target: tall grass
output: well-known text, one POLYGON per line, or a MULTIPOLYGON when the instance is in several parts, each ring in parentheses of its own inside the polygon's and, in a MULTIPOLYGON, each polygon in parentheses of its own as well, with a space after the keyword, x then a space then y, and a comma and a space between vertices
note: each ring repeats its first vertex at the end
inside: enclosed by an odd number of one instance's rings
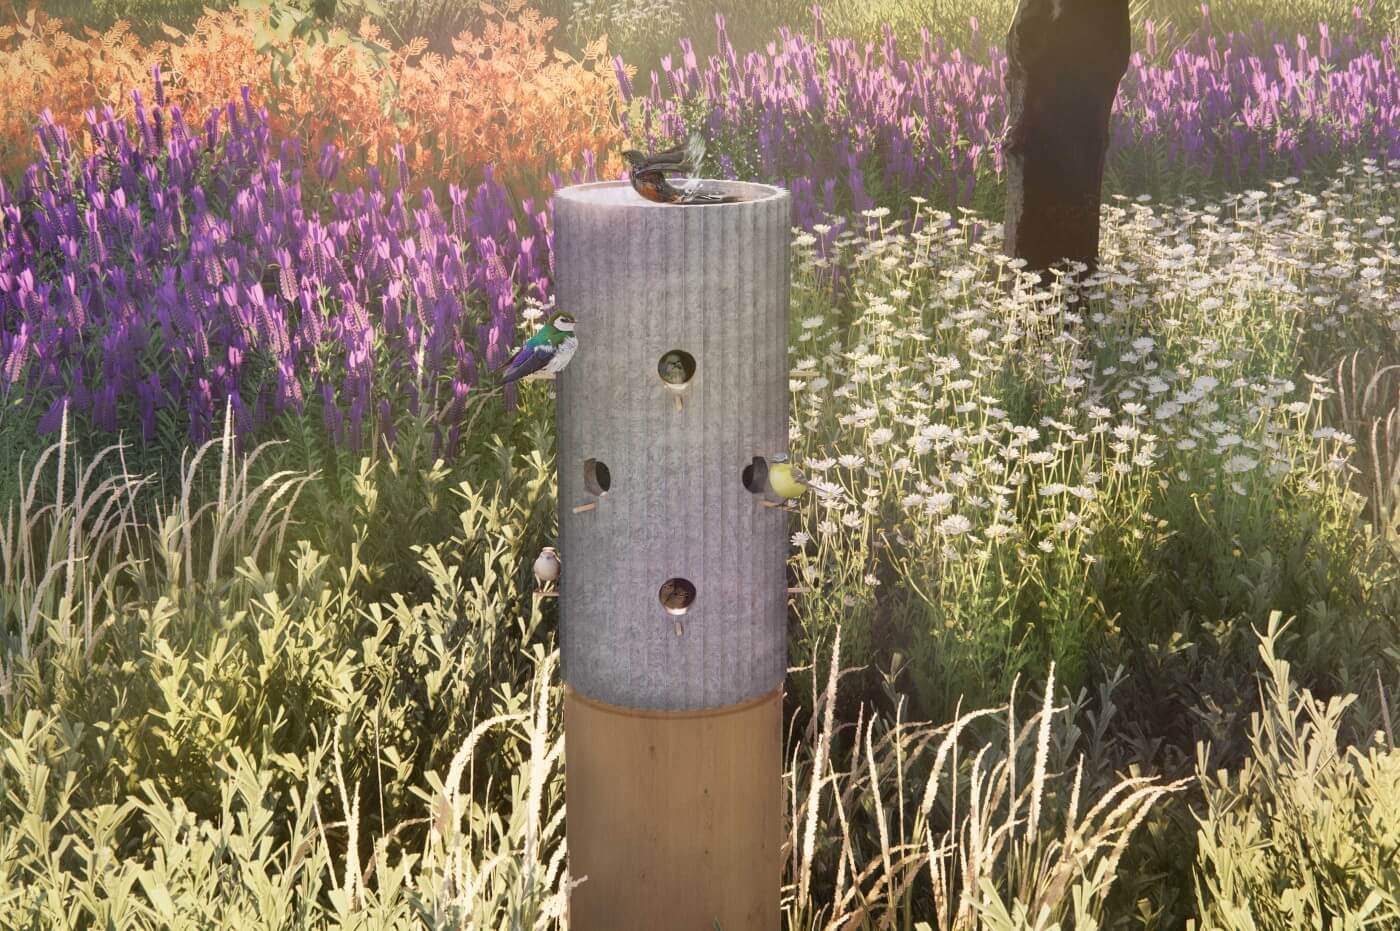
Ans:
MULTIPOLYGON (((1357 695, 1323 698, 1297 686, 1289 663, 1280 654, 1280 639, 1287 626, 1276 613, 1260 636, 1259 652, 1267 674, 1261 685, 1261 709, 1250 721, 1251 756, 1237 772, 1200 770, 1207 800, 1201 818, 1196 888, 1201 929, 1281 929, 1304 927, 1390 927, 1400 920, 1400 878, 1393 866, 1400 849, 1400 761, 1388 709, 1382 729, 1348 746, 1341 734, 1357 695)), ((1387 705, 1385 685, 1376 682, 1383 709, 1387 705)))
MULTIPOLYGON (((57 482, 52 500, 28 502, 5 519, 4 603, 29 609, 7 619, 0 735, 0 924, 6 927, 263 928, 559 928, 570 882, 563 840, 562 763, 556 654, 533 635, 541 604, 483 669, 483 627, 512 623, 496 613, 519 595, 512 542, 523 515, 462 488, 460 545, 482 544, 490 554, 465 587, 456 555, 422 549, 439 594, 425 603, 360 602, 358 543, 331 555, 286 540, 295 495, 319 478, 276 475, 253 487, 245 479, 255 454, 239 457, 228 434, 191 456, 183 489, 159 521, 143 525, 130 502, 149 491, 134 475, 90 485, 92 470, 67 460, 66 436, 33 470, 72 470, 77 483, 57 482), (218 496, 202 501, 191 476, 208 456, 221 475, 218 496), (69 573, 76 565, 106 570, 90 587, 69 573), (393 689, 425 690, 399 706, 393 689)), ((813 674, 815 716, 789 738, 790 869, 784 896, 790 927, 911 928, 934 908, 941 928, 975 927, 1021 913, 1059 917, 1100 915, 1119 859, 1149 807, 1181 788, 1144 777, 1087 785, 1082 761, 1069 773, 1050 684, 1036 714, 1019 723, 1013 705, 964 715, 948 726, 916 724, 866 711, 850 726, 835 715, 842 672, 838 632, 823 679, 813 674)))
MULTIPOLYGON (((0 533, 0 698, 6 734, 24 731, 31 716, 58 729, 44 744, 63 756, 67 802, 76 808, 120 804, 133 797, 179 800, 195 817, 214 818, 224 803, 218 788, 236 749, 278 794, 302 789, 310 771, 304 758, 342 744, 346 778, 372 788, 375 804, 361 817, 364 838, 401 822, 418 806, 404 773, 448 768, 453 750, 479 721, 463 711, 504 701, 514 714, 548 643, 543 614, 526 587, 546 500, 552 500, 552 473, 543 454, 480 442, 477 453, 450 470, 437 463, 366 460, 339 492, 341 512, 325 509, 310 528, 301 500, 326 501, 326 477, 274 472, 254 481, 267 447, 239 456, 227 426, 222 438, 189 456, 180 488, 167 493, 117 467, 124 450, 114 446, 89 464, 72 459, 67 435, 35 464, 0 533), (445 529, 399 508, 402 490, 442 486, 439 504, 452 514, 445 529), (416 564, 419 587, 396 586, 397 563, 416 564)), ((144 835, 137 822, 122 818, 113 828, 122 844, 144 835)), ((405 843, 421 841, 426 829, 404 827, 395 836, 405 843)), ((502 738, 493 731, 482 745, 492 751, 502 738)))
POLYGON ((1155 805, 1183 788, 1185 781, 1167 784, 1151 777, 1130 777, 1086 785, 1084 759, 1066 760, 1073 741, 1060 741, 1066 724, 1055 720, 1053 668, 1039 710, 1018 724, 1014 687, 1008 705, 961 714, 945 725, 906 722, 899 702, 892 719, 863 710, 852 724, 838 724, 834 715, 841 673, 837 632, 824 687, 813 669, 813 717, 804 734, 794 734, 788 778, 790 881, 784 892, 787 927, 822 929, 929 928, 948 929, 1090 926, 1102 920, 1122 856, 1134 832, 1155 805))
MULTIPOLYGON (((0 738, 0 926, 163 928, 562 928, 572 876, 568 873, 556 654, 523 630, 474 699, 454 692, 451 724, 425 727, 437 749, 427 757, 404 754, 392 703, 376 693, 378 659, 409 643, 426 656, 429 694, 473 655, 470 638, 429 646, 417 631, 490 605, 459 592, 451 604, 364 603, 357 612, 372 619, 391 609, 401 630, 315 652, 329 632, 304 597, 331 611, 355 589, 356 547, 334 559, 291 546, 292 565, 280 585, 267 554, 287 527, 292 495, 320 479, 303 475, 247 484, 248 465, 227 437, 192 456, 186 475, 213 456, 223 491, 206 501, 189 483, 158 524, 143 526, 130 502, 151 490, 134 475, 92 485, 59 442, 34 469, 58 468, 79 477, 7 516, 1 577, 6 604, 40 605, 37 626, 7 618, 6 634, 28 636, 28 648, 7 650, 0 738), (213 633, 236 631, 253 614, 259 662, 246 663, 235 641, 200 645, 180 636, 185 613, 213 633), (296 744, 282 744, 295 679, 321 682, 297 702, 307 719, 296 744), (68 586, 68 568, 110 565, 102 583, 55 599, 41 592, 68 586), (140 692, 142 664, 169 665, 142 713, 116 693, 140 692), (188 778, 194 758, 179 751, 191 732, 212 729, 197 779, 188 778), (225 697, 243 695, 240 704, 217 708, 221 695, 199 691, 213 662, 221 666, 225 697), (138 775, 130 767, 145 741, 175 752, 152 754, 138 775), (21 554, 41 552, 56 569, 36 576, 21 554), (84 629, 73 610, 95 612, 101 622, 84 629)), ((908 720, 893 678, 886 681, 889 713, 863 706, 850 720, 838 713, 847 669, 839 628, 810 671, 812 714, 789 729, 785 797, 788 825, 783 903, 786 926, 795 929, 1110 927, 1125 917, 1109 910, 1139 829, 1157 819, 1189 783, 1115 772, 1084 698, 1061 704, 1053 668, 1025 716, 1014 683, 1009 702, 931 724, 908 720)), ((1273 678, 1254 737, 1259 764, 1209 780, 1200 890, 1202 915, 1235 916, 1273 906, 1256 894, 1242 906, 1223 875, 1250 882, 1235 824, 1277 788, 1268 759, 1325 768, 1349 805, 1386 790, 1391 754, 1381 749, 1357 758, 1356 783, 1328 755, 1346 699, 1323 708, 1305 695, 1297 708, 1275 623, 1261 650, 1273 678)), ((522 516, 483 524, 483 503, 464 489, 463 522, 508 546, 522 516)), ((430 548, 423 553, 441 589, 454 588, 453 560, 430 548)), ((1385 886, 1356 900, 1366 914, 1383 915, 1385 886)), ((1289 783, 1299 804, 1314 804, 1306 780, 1289 783)), ((477 584, 497 585, 489 562, 477 584)))
MULTIPOLYGON (((1285 33, 1312 33, 1320 22, 1338 26, 1356 21, 1375 38, 1393 34, 1400 23, 1400 8, 1387 0, 1231 0, 1204 4, 1198 0, 1130 0, 1130 11, 1135 33, 1135 47, 1143 46, 1145 24, 1150 21, 1165 34, 1188 35, 1202 26, 1202 7, 1209 7, 1209 28, 1220 33, 1257 31, 1260 27, 1285 33)), ((921 28, 947 41, 950 46, 975 52, 987 39, 1002 46, 1017 6, 1017 0, 875 0, 863 3, 858 0, 829 0, 821 5, 833 34, 875 39, 888 23, 897 35, 913 41, 921 28)))

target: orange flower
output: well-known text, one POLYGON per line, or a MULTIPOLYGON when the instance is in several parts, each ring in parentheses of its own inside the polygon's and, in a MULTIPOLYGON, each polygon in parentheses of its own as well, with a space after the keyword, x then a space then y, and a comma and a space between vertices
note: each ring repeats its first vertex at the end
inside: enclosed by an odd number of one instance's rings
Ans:
POLYGON ((150 68, 155 60, 150 50, 143 47, 122 22, 103 34, 89 30, 81 39, 63 31, 62 24, 31 9, 21 22, 0 27, 0 99, 6 102, 0 113, 0 171, 11 175, 32 161, 38 119, 45 109, 52 111, 55 121, 72 132, 82 126, 84 110, 110 105, 119 111, 130 111, 129 89, 150 84, 150 68))
MULTIPOLYGON (((371 165, 395 174, 400 145, 415 188, 436 182, 466 184, 479 180, 486 165, 494 165, 497 177, 527 193, 540 193, 548 171, 581 168, 582 152, 611 153, 623 139, 616 115, 621 105, 603 42, 596 43, 578 60, 550 48, 549 37, 557 23, 525 7, 523 0, 509 0, 502 10, 483 4, 489 19, 479 34, 464 31, 454 42, 453 55, 424 54, 423 40, 377 53, 379 35, 366 21, 355 38, 337 32, 328 43, 283 36, 260 50, 256 36, 268 33, 267 12, 245 9, 207 12, 189 34, 144 46, 120 23, 107 32, 72 37, 55 21, 31 10, 22 22, 0 29, 0 92, 11 105, 0 116, 0 170, 11 174, 29 162, 34 148, 33 128, 45 108, 70 131, 81 128, 85 109, 110 105, 121 115, 131 114, 133 89, 151 99, 153 66, 161 67, 166 96, 195 125, 249 86, 254 102, 267 108, 274 130, 298 141, 312 156, 327 142, 339 146, 349 181, 358 180, 371 165)), ((614 154, 600 168, 613 173, 620 167, 614 154)))

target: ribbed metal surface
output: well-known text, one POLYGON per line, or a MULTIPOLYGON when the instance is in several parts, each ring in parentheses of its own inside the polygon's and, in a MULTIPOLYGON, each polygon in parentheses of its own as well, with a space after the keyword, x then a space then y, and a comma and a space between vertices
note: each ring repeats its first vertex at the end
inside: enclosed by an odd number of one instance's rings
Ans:
POLYGON ((555 196, 556 303, 576 316, 579 350, 557 384, 561 550, 561 641, 564 677, 582 696, 637 709, 686 710, 740 703, 774 690, 785 675, 787 514, 761 505, 742 483, 743 468, 755 457, 787 451, 787 323, 789 280, 790 200, 785 190, 730 182, 726 187, 750 199, 737 204, 698 207, 658 206, 639 198, 625 182, 568 187, 555 196), (657 373, 658 360, 672 349, 689 352, 698 363, 680 409, 657 373), (696 600, 681 618, 667 614, 658 599, 662 584, 673 577, 694 583, 696 600), (599 500, 584 485, 584 462, 591 458, 607 464, 612 488, 599 500), (575 515, 573 507, 597 501, 597 508, 575 515))

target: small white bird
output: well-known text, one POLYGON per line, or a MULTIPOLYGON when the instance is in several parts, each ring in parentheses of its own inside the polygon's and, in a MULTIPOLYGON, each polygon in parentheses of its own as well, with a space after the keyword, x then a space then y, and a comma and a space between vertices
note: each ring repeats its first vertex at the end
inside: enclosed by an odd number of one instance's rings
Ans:
POLYGON ((533 565, 533 572, 538 587, 543 588, 553 586, 560 579, 562 564, 554 547, 544 547, 537 558, 533 565))

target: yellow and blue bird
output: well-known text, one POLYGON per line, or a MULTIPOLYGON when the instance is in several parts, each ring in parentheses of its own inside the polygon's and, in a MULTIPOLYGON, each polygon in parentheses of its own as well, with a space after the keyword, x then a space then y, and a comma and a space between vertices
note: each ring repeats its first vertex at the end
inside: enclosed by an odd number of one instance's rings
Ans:
POLYGON ((575 321, 571 314, 560 312, 555 315, 537 332, 529 338, 515 355, 501 367, 505 370, 499 385, 504 386, 517 381, 554 377, 566 367, 577 349, 578 343, 575 333, 575 321))
POLYGON ((810 489, 810 483, 804 472, 790 462, 787 454, 777 454, 767 459, 767 477, 770 490, 780 498, 790 501, 799 498, 810 489))

